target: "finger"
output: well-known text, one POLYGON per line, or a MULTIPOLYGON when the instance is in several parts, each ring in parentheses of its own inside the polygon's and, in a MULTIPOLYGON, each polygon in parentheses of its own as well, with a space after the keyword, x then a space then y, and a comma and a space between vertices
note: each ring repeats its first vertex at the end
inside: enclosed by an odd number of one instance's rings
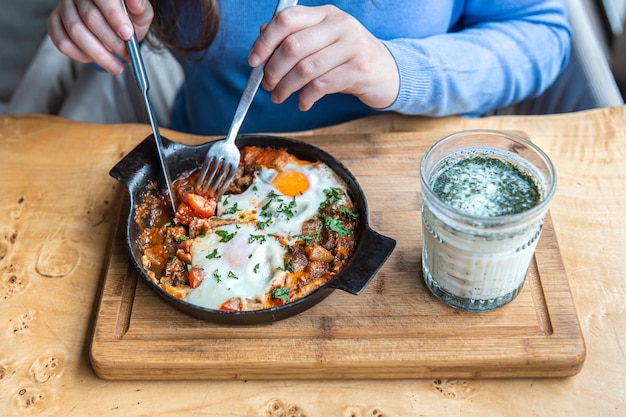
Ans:
MULTIPOLYGON (((122 64, 111 51, 114 48, 109 48, 104 46, 101 41, 85 24, 74 5, 72 1, 64 0, 60 9, 61 21, 64 30, 68 36, 80 51, 88 57, 90 62, 94 62, 112 74, 118 74, 122 72, 123 68, 122 64)), ((124 43, 118 38, 116 42, 124 43)), ((81 62, 89 62, 84 60, 81 62)))
POLYGON ((341 92, 348 90, 353 82, 353 73, 347 69, 347 66, 343 65, 332 69, 332 70, 316 78, 303 87, 300 91, 299 96, 299 109, 302 111, 308 111, 318 101, 326 95, 341 92))
POLYGON ((367 38, 371 35, 352 17, 344 13, 336 13, 335 9, 329 8, 330 13, 317 25, 308 27, 293 34, 286 38, 266 63, 263 84, 264 89, 274 92, 273 99, 279 102, 284 101, 288 96, 313 80, 329 71, 333 68, 343 64, 362 51, 357 51, 367 38))
MULTIPOLYGON (((310 109, 319 99, 328 94, 338 93, 351 94, 358 98, 369 107, 377 109, 383 109, 389 106, 396 100, 400 84, 399 76, 396 63, 392 56, 383 44, 376 40, 367 44, 363 44, 358 49, 363 50, 364 54, 356 54, 345 61, 332 66, 330 70, 312 80, 301 88, 299 96, 299 108, 303 111, 310 109)), ((348 46, 339 42, 332 47, 339 50, 345 50, 348 46)), ((329 55, 338 54, 329 50, 329 55)))
MULTIPOLYGON (((89 2, 83 2, 78 5, 82 17, 90 28, 94 28, 96 24, 105 24, 111 29, 111 33, 115 34, 117 38, 124 40, 130 40, 134 33, 134 29, 128 16, 124 11, 121 1, 101 0, 94 0, 93 5, 89 2)), ((133 2, 127 0, 126 7, 128 8, 133 2)))
MULTIPOLYGON (((282 69, 272 73, 275 61, 280 63, 276 66, 283 67, 285 62, 280 58, 278 53, 271 58, 266 65, 266 75, 262 83, 265 90, 272 91, 272 102, 281 103, 285 100, 292 94, 323 75, 346 62, 345 51, 335 43, 322 48, 317 51, 310 54, 292 66, 288 64, 288 72, 282 76, 282 69), (273 85, 274 80, 278 81, 273 85)), ((285 57, 286 62, 291 60, 285 57)))
POLYGON ((290 95, 300 90, 299 99, 299 106, 301 110, 308 110, 317 101, 325 95, 346 91, 351 92, 354 88, 355 83, 358 83, 361 75, 359 72, 351 71, 351 56, 343 53, 348 49, 342 42, 337 42, 302 60, 278 83, 271 96, 273 102, 280 103, 287 99, 290 95))
MULTIPOLYGON (((299 97, 299 109, 306 111, 317 101, 327 94, 338 93, 352 94, 368 106, 375 109, 383 109, 395 102, 400 86, 400 80, 396 62, 385 46, 376 40, 366 46, 362 44, 360 49, 365 52, 361 54, 356 54, 349 59, 335 66, 325 73, 314 79, 302 88, 299 97)), ((348 46, 338 43, 333 47, 343 50, 348 46)))
POLYGON ((318 8, 312 8, 297 6, 292 6, 282 11, 261 29, 261 33, 251 48, 249 56, 249 65, 255 67, 266 61, 285 39, 292 34, 313 25, 319 24, 324 19, 324 13, 318 8))
POLYGON ((81 50, 71 39, 68 35, 61 21, 57 11, 55 10, 49 15, 48 22, 48 30, 51 40, 60 52, 69 57, 79 62, 86 63, 93 60, 81 50))
MULTIPOLYGON (((150 2, 146 0, 126 0, 125 3, 127 12, 133 24, 135 33, 138 39, 142 40, 148 31, 154 16, 154 11, 150 2)), ((120 36, 125 40, 129 40, 132 35, 132 33, 127 38, 122 31, 122 26, 125 26, 127 22, 125 18, 116 13, 117 5, 110 10, 113 16, 109 21, 112 27, 116 27, 119 21, 115 19, 121 18, 121 25, 119 31, 120 36)), ((132 26, 123 30, 132 29, 132 26)), ((108 1, 105 5, 109 5, 108 1)), ((109 9, 102 9, 103 11, 109 9)))
POLYGON ((133 33, 133 29, 128 18, 121 8, 121 1, 119 4, 119 11, 121 11, 124 24, 130 32, 129 38, 122 38, 115 27, 111 23, 110 18, 108 21, 106 16, 112 14, 116 9, 109 9, 101 10, 98 5, 90 2, 79 2, 77 5, 77 12, 85 25, 91 32, 103 45, 106 49, 121 56, 126 55, 126 48, 125 39, 130 39, 133 33))
MULTIPOLYGON (((284 40, 278 48, 266 63, 263 87, 269 91, 274 90, 278 83, 290 72, 297 67, 302 77, 312 77, 320 73, 320 67, 325 65, 320 62, 320 58, 316 59, 311 57, 327 48, 338 40, 337 32, 331 28, 326 28, 324 24, 311 27, 292 34, 284 40)), ((347 51, 341 51, 342 56, 347 51)), ((334 61, 336 57, 329 57, 334 61)), ((328 54, 324 54, 321 56, 328 56, 328 54)), ((328 62, 326 66, 331 65, 328 62)))
POLYGON ((335 65, 346 60, 355 53, 359 39, 369 34, 355 18, 331 6, 303 10, 310 10, 315 12, 315 17, 306 22, 313 24, 291 34, 283 40, 266 64, 265 75, 263 87, 269 91, 273 91, 279 82, 297 65, 302 72, 301 76, 310 78, 302 81, 307 82, 315 76, 325 72, 335 65), (334 49, 333 55, 326 53, 317 58, 318 62, 307 58, 318 53, 338 42, 342 42, 346 45, 345 49, 334 49))

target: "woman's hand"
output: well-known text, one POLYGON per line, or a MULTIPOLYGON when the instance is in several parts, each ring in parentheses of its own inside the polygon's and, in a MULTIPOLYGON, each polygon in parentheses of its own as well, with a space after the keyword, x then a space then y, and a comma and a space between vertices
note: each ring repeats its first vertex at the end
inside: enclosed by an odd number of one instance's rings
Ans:
MULTIPOLYGON (((120 0, 60 0, 48 19, 48 31, 53 42, 62 53, 75 60, 83 63, 94 62, 112 74, 122 73, 123 65, 115 55, 128 59, 128 53, 125 42, 133 36, 133 25, 124 11, 120 0)), ((141 40, 146 36, 154 14, 151 4, 146 0, 126 0, 126 7, 132 19, 137 37, 141 40)))
POLYGON ((399 91, 399 75, 395 61, 388 49, 353 17, 333 6, 315 7, 294 6, 283 11, 261 28, 261 32, 250 51, 249 60, 250 65, 257 66, 266 61, 263 88, 272 92, 272 102, 281 103, 299 89, 299 109, 306 111, 325 95, 339 92, 354 95, 371 108, 385 108, 393 103, 399 91))

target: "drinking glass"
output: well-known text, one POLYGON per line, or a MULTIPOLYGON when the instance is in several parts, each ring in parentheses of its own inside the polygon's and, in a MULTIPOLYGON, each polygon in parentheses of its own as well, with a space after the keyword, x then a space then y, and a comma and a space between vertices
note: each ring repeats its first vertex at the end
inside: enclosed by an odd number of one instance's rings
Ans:
POLYGON ((491 130, 470 130, 452 134, 436 142, 424 155, 419 169, 423 201, 422 206, 422 266, 426 285, 435 296, 448 305, 458 309, 477 312, 490 311, 506 305, 516 297, 523 286, 542 229, 545 216, 556 188, 556 172, 548 156, 533 143, 513 133, 491 130), (535 199, 519 190, 534 191, 535 199), (455 170, 446 173, 452 166, 455 170))

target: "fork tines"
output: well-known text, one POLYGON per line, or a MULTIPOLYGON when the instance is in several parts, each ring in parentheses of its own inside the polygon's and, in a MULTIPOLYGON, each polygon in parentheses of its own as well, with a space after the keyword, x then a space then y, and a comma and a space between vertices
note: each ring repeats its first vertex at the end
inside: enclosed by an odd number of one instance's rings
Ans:
POLYGON ((213 158, 204 163, 196 184, 196 192, 202 195, 218 198, 222 195, 234 176, 237 167, 233 167, 229 164, 224 164, 223 158, 213 158))

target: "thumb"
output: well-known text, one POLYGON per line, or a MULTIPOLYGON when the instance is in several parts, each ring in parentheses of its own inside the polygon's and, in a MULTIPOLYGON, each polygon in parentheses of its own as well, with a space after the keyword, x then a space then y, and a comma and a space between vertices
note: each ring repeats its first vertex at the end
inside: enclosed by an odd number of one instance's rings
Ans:
POLYGON ((150 2, 146 0, 120 0, 125 6, 128 15, 134 26, 134 30, 139 40, 142 40, 146 35, 153 20, 154 12, 153 8, 150 2))

